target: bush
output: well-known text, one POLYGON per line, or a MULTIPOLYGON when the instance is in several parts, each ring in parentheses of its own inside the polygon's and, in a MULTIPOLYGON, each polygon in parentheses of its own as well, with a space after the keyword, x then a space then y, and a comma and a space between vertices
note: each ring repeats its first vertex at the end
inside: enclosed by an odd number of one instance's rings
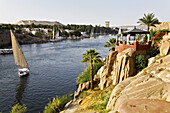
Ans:
POLYGON ((21 105, 17 104, 13 106, 11 112, 9 113, 25 113, 27 110, 27 106, 26 108, 25 104, 21 105))
POLYGON ((155 36, 156 34, 156 31, 153 31, 153 29, 150 30, 150 36, 152 40, 155 36))
POLYGON ((40 37, 44 36, 44 34, 40 31, 36 31, 35 34, 35 36, 40 37))
POLYGON ((64 96, 60 97, 56 96, 56 98, 53 98, 53 101, 49 101, 49 102, 47 106, 45 106, 45 108, 43 112, 46 113, 59 113, 63 108, 65 104, 71 100, 71 97, 69 96, 64 96))
POLYGON ((152 57, 156 56, 159 52, 159 51, 153 48, 150 48, 147 52, 148 56, 149 54, 151 58, 152 57))
POLYGON ((158 41, 162 39, 162 37, 166 34, 164 33, 158 32, 160 33, 157 33, 153 39, 154 40, 158 41))
POLYGON ((135 68, 138 69, 142 69, 146 67, 146 63, 147 63, 144 56, 142 55, 137 55, 135 58, 135 68))
MULTIPOLYGON (((86 68, 84 71, 83 73, 82 71, 82 75, 81 73, 77 78, 77 83, 79 84, 80 83, 84 83, 91 80, 90 73, 90 69, 91 69, 90 65, 87 67, 86 68)), ((105 64, 102 62, 100 63, 95 63, 93 66, 93 75, 95 75, 100 68, 101 67, 105 64)))
POLYGON ((165 29, 157 31, 155 37, 151 39, 158 41, 162 39, 162 37, 166 34, 164 33, 168 33, 170 31, 167 29, 165 29))

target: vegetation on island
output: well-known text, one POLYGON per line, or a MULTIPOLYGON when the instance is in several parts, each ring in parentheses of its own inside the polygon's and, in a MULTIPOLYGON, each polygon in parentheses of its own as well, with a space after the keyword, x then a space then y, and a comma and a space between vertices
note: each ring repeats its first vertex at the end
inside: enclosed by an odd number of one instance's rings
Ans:
MULTIPOLYGON (((63 108, 65 104, 69 102, 72 98, 73 97, 65 95, 61 97, 55 96, 57 97, 52 99, 54 100, 48 102, 47 106, 45 106, 43 113, 59 113, 63 108)), ((9 113, 25 113, 27 110, 27 108, 25 104, 21 105, 18 103, 17 104, 13 106, 11 112, 9 113)))
POLYGON ((105 42, 107 43, 103 46, 106 47, 112 47, 108 50, 111 51, 111 50, 114 51, 115 49, 115 45, 116 39, 115 38, 111 38, 111 40, 110 38, 108 42, 105 42))
POLYGON ((85 52, 87 53, 84 53, 82 57, 83 59, 82 58, 81 62, 85 63, 83 64, 90 63, 91 71, 90 70, 91 84, 91 88, 92 90, 94 86, 93 81, 93 75, 94 77, 93 73, 94 69, 93 70, 93 65, 96 63, 100 63, 101 62, 101 58, 100 60, 101 56, 99 56, 99 53, 94 50, 96 49, 90 49, 85 52))
POLYGON ((59 97, 57 95, 55 99, 54 97, 52 101, 49 101, 48 105, 46 106, 45 107, 43 113, 58 113, 63 109, 64 105, 70 101, 71 99, 71 97, 69 96, 63 95, 65 96, 59 97))
POLYGON ((85 112, 94 111, 101 113, 108 113, 111 109, 106 110, 106 106, 109 100, 111 93, 114 88, 114 86, 112 85, 108 87, 107 87, 102 90, 101 90, 97 87, 93 89, 95 90, 90 90, 84 91, 80 94, 79 99, 82 99, 83 101, 80 106, 77 110, 78 113, 80 109, 81 112, 81 108, 87 108, 82 110, 85 112))
POLYGON ((20 106, 18 102, 17 104, 13 106, 11 112, 9 113, 25 113, 27 110, 27 108, 25 104, 21 105, 20 106))
MULTIPOLYGON (((77 80, 77 84, 84 83, 90 81, 91 79, 90 73, 91 69, 90 65, 86 67, 83 72, 79 75, 78 74, 77 80)), ((102 61, 99 63, 94 63, 93 66, 93 75, 95 75, 98 71, 104 64, 104 62, 102 61)))
POLYGON ((155 28, 155 24, 160 24, 159 20, 156 18, 155 19, 155 15, 152 13, 147 13, 149 14, 144 14, 144 17, 139 19, 140 20, 136 23, 140 23, 142 25, 146 25, 147 27, 147 31, 151 30, 150 29, 150 26, 154 26, 155 28))

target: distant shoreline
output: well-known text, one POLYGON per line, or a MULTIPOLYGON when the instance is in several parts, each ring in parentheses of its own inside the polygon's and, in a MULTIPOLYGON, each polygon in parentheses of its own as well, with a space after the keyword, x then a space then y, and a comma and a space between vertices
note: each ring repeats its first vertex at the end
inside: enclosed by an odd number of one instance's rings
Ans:
MULTIPOLYGON (((65 40, 77 40, 86 38, 90 38, 88 37, 82 37, 84 36, 78 37, 65 37, 64 39, 57 41, 52 41, 46 37, 36 37, 28 35, 19 34, 15 33, 15 35, 20 45, 35 44, 40 44, 53 42, 54 43, 61 42, 65 40)), ((7 40, 10 40, 10 41, 7 42, 9 43, 1 43, 0 46, 1 49, 7 48, 11 48, 12 45, 11 44, 11 40, 10 39, 7 40)), ((11 37, 7 37, 9 38, 11 37)))

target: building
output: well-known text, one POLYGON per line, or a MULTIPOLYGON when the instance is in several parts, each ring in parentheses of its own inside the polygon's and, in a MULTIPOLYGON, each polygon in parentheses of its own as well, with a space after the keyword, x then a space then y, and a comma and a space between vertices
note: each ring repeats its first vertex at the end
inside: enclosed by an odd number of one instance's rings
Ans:
POLYGON ((136 34, 138 34, 139 35, 139 39, 143 38, 142 37, 141 35, 143 34, 147 34, 148 36, 148 38, 149 36, 150 38, 149 33, 148 31, 144 31, 139 29, 136 29, 136 27, 132 30, 121 33, 118 34, 121 34, 118 40, 118 37, 116 40, 116 51, 121 52, 126 49, 131 48, 132 48, 136 51, 141 52, 146 54, 146 51, 151 47, 151 43, 150 39, 149 37, 147 42, 148 43, 143 43, 143 44, 138 41, 137 40, 136 34), (122 37, 125 36, 127 37, 122 37), (131 40, 132 39, 134 40, 131 40))
POLYGON ((109 27, 110 22, 109 21, 105 21, 105 27, 109 27))

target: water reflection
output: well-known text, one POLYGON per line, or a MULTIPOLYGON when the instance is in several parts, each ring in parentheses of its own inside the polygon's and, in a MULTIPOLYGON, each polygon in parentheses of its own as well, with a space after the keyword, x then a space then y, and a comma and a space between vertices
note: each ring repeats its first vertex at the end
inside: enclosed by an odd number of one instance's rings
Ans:
POLYGON ((22 96, 27 85, 27 81, 29 76, 25 76, 20 78, 20 82, 17 84, 16 93, 16 103, 20 103, 21 99, 22 101, 22 96))

